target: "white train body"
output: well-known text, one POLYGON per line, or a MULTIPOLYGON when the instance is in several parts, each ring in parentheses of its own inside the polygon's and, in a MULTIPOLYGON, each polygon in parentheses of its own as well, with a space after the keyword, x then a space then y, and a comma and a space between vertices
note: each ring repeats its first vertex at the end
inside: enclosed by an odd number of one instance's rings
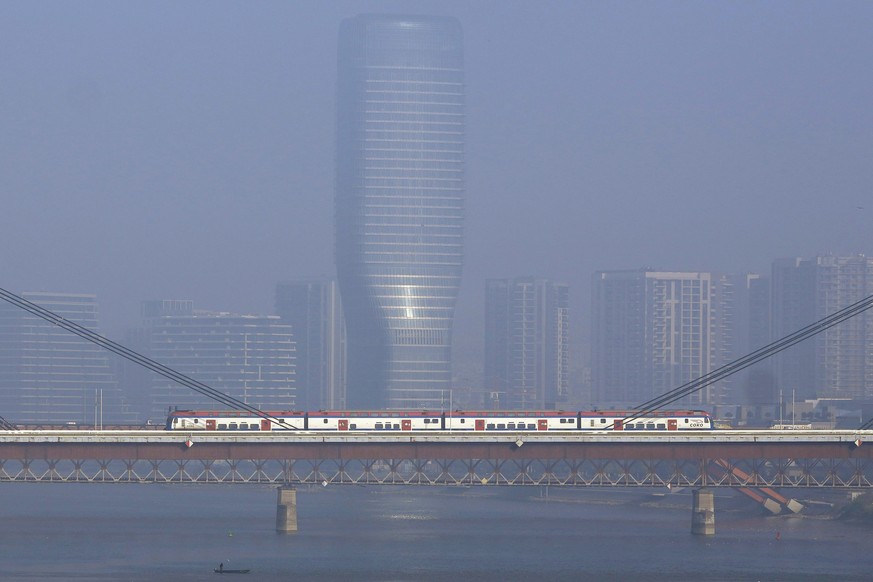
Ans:
POLYGON ((635 419, 636 411, 629 410, 573 411, 457 411, 453 412, 349 411, 329 411, 307 412, 290 411, 266 412, 274 420, 262 418, 243 411, 175 411, 170 413, 166 425, 166 430, 199 431, 269 431, 284 430, 316 432, 354 431, 359 432, 398 431, 497 431, 528 432, 550 431, 649 430, 659 431, 692 430, 712 430, 714 425, 708 412, 696 410, 674 410, 653 412, 635 419))

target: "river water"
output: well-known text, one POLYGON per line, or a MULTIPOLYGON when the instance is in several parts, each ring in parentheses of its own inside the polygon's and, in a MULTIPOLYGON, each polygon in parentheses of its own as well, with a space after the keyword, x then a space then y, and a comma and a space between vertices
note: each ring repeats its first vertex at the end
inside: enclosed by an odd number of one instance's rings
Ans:
POLYGON ((212 580, 219 562, 229 569, 251 568, 251 574, 230 578, 244 580, 349 581, 534 580, 738 580, 845 581, 873 579, 873 528, 814 517, 767 517, 728 490, 716 490, 716 536, 704 537, 690 535, 690 492, 654 497, 649 490, 544 490, 536 488, 445 488, 328 486, 298 490, 298 534, 275 533, 275 488, 251 485, 25 484, 1 483, 2 519, 0 530, 0 580, 212 580))

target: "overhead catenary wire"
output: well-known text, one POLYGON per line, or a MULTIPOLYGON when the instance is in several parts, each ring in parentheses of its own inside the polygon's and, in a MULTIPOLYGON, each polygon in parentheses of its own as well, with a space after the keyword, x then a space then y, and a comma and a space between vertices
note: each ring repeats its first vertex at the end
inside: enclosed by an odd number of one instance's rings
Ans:
MULTIPOLYGON (((287 429, 297 430, 300 428, 231 396, 126 347, 100 335, 41 306, 0 287, 0 299, 103 348, 230 408, 248 412, 255 416, 268 420, 287 429)), ((8 425, 13 426, 1 418, 8 425)))
MULTIPOLYGON (((636 407, 634 414, 623 419, 622 423, 633 422, 708 386, 828 329, 873 307, 873 294, 860 300, 834 313, 748 354, 646 402, 636 407)), ((860 427, 866 428, 873 423, 872 419, 860 427)))

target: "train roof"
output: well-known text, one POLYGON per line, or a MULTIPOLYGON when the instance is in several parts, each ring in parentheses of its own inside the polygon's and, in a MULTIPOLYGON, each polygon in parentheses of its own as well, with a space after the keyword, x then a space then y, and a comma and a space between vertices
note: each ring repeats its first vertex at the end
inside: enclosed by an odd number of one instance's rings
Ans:
MULTIPOLYGON (((574 417, 578 414, 584 417, 629 417, 639 415, 640 410, 597 410, 591 411, 533 410, 513 410, 467 411, 463 410, 447 411, 427 411, 347 410, 322 410, 309 412, 301 411, 264 411, 264 414, 274 417, 301 417, 305 415, 325 417, 381 417, 390 418, 405 417, 410 418, 439 416, 444 413, 451 416, 502 417, 510 416, 531 418, 536 417, 545 418, 574 417)), ((229 418, 258 416, 252 412, 236 410, 177 410, 170 413, 169 417, 224 417, 229 418)), ((641 416, 645 417, 686 416, 709 416, 709 412, 698 410, 686 410, 663 410, 647 412, 641 416)))

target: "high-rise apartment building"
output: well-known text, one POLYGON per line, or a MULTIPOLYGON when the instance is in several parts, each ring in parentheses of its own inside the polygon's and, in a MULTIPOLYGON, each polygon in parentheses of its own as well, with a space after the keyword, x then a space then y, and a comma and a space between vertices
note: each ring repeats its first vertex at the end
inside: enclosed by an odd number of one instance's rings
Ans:
POLYGON ((364 15, 342 21, 339 38, 338 61, 336 202, 336 264, 347 328, 348 405, 353 408, 421 409, 438 407, 451 387, 451 347, 454 311, 460 284, 463 254, 464 178, 464 86, 462 32, 458 20, 444 17, 364 15))
MULTIPOLYGON (((796 399, 817 398, 873 398, 873 314, 864 312, 782 352, 774 357, 774 374, 777 385, 784 394, 792 394, 796 399)), ((862 255, 844 256, 823 255, 808 259, 793 258, 775 260, 772 266, 772 329, 773 339, 781 338, 873 294, 873 258, 862 255)))
MULTIPOLYGON (((736 301, 733 278, 710 273, 694 272, 660 272, 648 270, 598 271, 593 277, 592 342, 593 390, 596 406, 635 406, 698 378, 731 360, 737 349, 735 335, 736 301)), ((681 402, 686 405, 708 405, 722 403, 727 398, 729 383, 727 379, 688 396, 681 402)))
MULTIPOLYGON (((770 279, 758 274, 751 273, 735 277, 736 317, 732 318, 736 341, 731 359, 740 358, 767 345, 771 340, 771 324, 770 279)), ((727 404, 748 405, 774 405, 778 399, 773 378, 771 361, 766 359, 736 373, 731 379, 731 392, 727 397, 727 404)))
POLYGON ((486 281, 485 383, 486 401, 501 409, 554 409, 567 400, 569 385, 569 357, 568 322, 569 302, 567 285, 541 279, 527 278, 495 279, 486 281))
POLYGON ((345 329, 337 285, 335 281, 309 280, 304 281, 281 282, 276 286, 275 311, 285 324, 290 324, 296 347, 296 370, 297 408, 302 410, 345 409, 345 329))
MULTIPOLYGON (((110 367, 108 352, 60 327, 51 324, 6 302, 0 302, 0 410, 3 417, 14 423, 34 423, 61 424, 69 422, 95 423, 135 421, 135 416, 129 413, 110 367)), ((95 295, 40 292, 25 292, 20 296, 98 334, 98 306, 95 295)))
MULTIPOLYGON (((262 410, 274 411, 289 410, 295 408, 295 347, 290 326, 283 323, 278 316, 257 316, 195 310, 192 301, 160 300, 143 302, 143 327, 139 335, 141 343, 140 350, 154 360, 226 394, 262 410)), ((207 397, 156 374, 149 374, 145 388, 151 393, 151 417, 160 419, 170 408, 189 409, 216 409, 222 406, 207 397)))

